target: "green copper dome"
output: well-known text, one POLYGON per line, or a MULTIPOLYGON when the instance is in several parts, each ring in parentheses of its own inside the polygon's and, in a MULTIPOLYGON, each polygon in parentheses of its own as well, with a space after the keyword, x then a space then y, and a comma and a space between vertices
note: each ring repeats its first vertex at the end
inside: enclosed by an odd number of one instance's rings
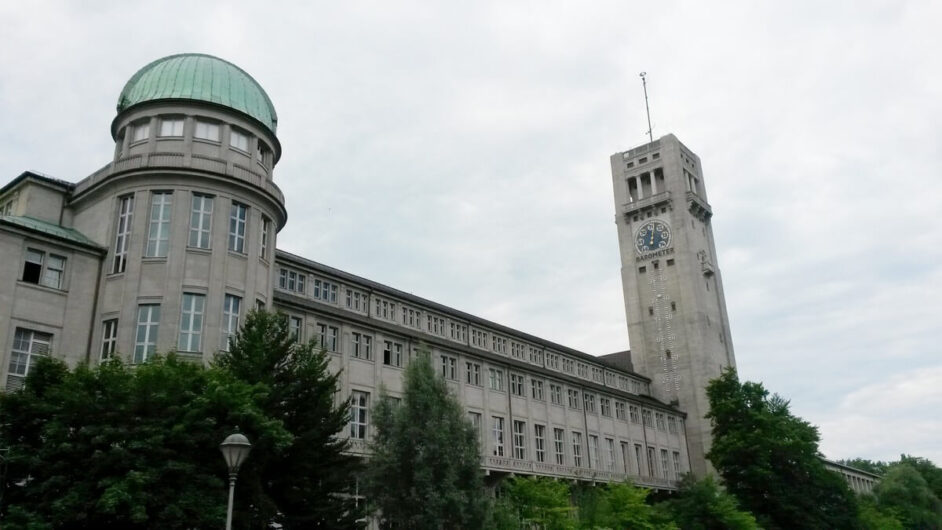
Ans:
POLYGON ((259 84, 247 73, 235 65, 213 56, 202 54, 178 54, 159 59, 145 66, 132 76, 123 89, 118 100, 117 109, 119 113, 135 105, 150 101, 170 99, 186 99, 203 101, 218 104, 241 112, 257 120, 275 134, 277 126, 277 115, 271 100, 259 84))

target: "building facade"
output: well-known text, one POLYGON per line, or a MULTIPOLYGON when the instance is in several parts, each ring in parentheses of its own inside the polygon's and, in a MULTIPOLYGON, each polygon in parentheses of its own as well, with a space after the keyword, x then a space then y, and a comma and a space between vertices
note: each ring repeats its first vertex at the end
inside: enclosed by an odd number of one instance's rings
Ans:
MULTIPOLYGON (((291 329, 302 340, 316 339, 329 353, 333 367, 344 370, 337 399, 352 401, 349 430, 352 451, 366 456, 371 430, 370 410, 382 384, 394 398, 402 391, 402 370, 419 350, 427 350, 480 431, 483 469, 493 478, 512 473, 592 481, 631 480, 640 485, 668 489, 693 465, 690 430, 701 434, 700 409, 692 415, 684 406, 697 406, 697 390, 681 387, 700 382, 696 349, 707 340, 694 321, 683 335, 673 333, 671 351, 685 352, 670 380, 659 368, 656 338, 646 339, 669 314, 659 306, 653 322, 635 309, 651 303, 647 294, 626 304, 630 334, 642 355, 623 352, 598 358, 277 249, 277 233, 286 223, 285 197, 272 178, 281 153, 275 108, 259 84, 237 66, 209 55, 183 54, 157 60, 135 73, 122 90, 110 131, 116 144, 110 162, 76 184, 27 171, 0 188, 0 366, 0 387, 19 389, 37 356, 57 356, 72 365, 118 357, 139 364, 159 352, 172 351, 202 363, 224 348, 249 309, 259 307, 283 311, 291 329)), ((674 299, 683 300, 714 254, 711 237, 705 262, 688 261, 693 236, 681 246, 681 231, 674 228, 677 269, 694 278, 673 277, 681 286, 674 299)), ((624 258, 638 223, 632 212, 620 210, 619 237, 624 258)), ((682 153, 676 138, 661 138, 664 161, 682 153)), ((671 182, 680 166, 664 165, 661 177, 671 182)), ((616 179, 616 198, 632 192, 616 179)), ((690 297, 709 310, 709 297, 690 297)))

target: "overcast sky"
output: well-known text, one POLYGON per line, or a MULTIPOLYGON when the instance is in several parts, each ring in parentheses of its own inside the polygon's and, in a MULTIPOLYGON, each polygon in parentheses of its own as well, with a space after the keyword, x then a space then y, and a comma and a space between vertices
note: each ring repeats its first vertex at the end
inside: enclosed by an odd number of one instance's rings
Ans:
POLYGON ((655 136, 672 132, 701 157, 740 374, 792 400, 792 411, 820 427, 825 456, 894 459, 902 452, 925 456, 942 465, 942 220, 942 35, 940 2, 302 2, 253 2, 0 2, 0 182, 32 169, 75 182, 107 163, 114 149, 109 130, 119 92, 132 73, 154 59, 179 52, 204 52, 235 62, 257 78, 278 110, 283 156, 274 177, 287 196, 288 226, 278 235, 280 248, 598 356, 628 347, 608 156, 646 142, 644 104, 638 72, 647 71, 655 136))

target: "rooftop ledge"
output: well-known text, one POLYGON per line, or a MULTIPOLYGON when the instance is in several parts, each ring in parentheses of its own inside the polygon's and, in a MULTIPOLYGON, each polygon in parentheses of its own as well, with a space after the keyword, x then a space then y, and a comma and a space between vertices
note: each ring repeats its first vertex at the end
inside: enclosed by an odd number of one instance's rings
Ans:
POLYGON ((74 195, 79 195, 103 181, 111 175, 140 169, 161 168, 188 169, 211 173, 222 174, 264 190, 274 197, 280 204, 284 204, 284 195, 280 188, 263 174, 237 164, 228 164, 226 160, 218 158, 195 154, 191 155, 188 164, 183 153, 158 153, 153 153, 129 156, 108 164, 76 184, 74 195))

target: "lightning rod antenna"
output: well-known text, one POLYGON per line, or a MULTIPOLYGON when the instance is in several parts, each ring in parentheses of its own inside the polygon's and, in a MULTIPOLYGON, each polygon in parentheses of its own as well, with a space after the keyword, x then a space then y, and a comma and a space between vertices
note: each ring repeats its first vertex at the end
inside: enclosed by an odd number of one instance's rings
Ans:
POLYGON ((648 126, 648 130, 647 133, 649 137, 649 141, 653 143, 653 132, 651 124, 650 112, 646 87, 646 72, 641 72, 640 75, 642 81, 644 92, 646 110, 648 126))

